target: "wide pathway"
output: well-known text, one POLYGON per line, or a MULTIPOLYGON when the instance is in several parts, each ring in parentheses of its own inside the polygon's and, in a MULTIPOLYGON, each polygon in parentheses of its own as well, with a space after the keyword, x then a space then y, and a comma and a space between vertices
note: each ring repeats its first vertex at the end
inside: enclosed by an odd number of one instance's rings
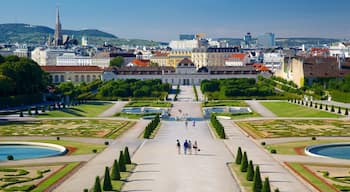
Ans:
POLYGON ((276 115, 262 105, 259 101, 255 100, 246 100, 246 102, 250 107, 252 109, 261 115, 261 116, 266 117, 276 117, 276 115))
POLYGON ((154 140, 148 140, 145 144, 135 155, 132 160, 138 164, 133 174, 129 178, 122 191, 127 192, 141 191, 164 192, 211 192, 215 191, 226 192, 230 192, 239 191, 239 188, 235 181, 232 177, 226 163, 234 161, 231 154, 226 148, 224 144, 221 140, 217 140, 212 138, 206 121, 197 122, 194 128, 190 122, 187 129, 183 121, 162 121, 162 126, 154 140), (201 150, 197 155, 184 155, 183 150, 178 155, 176 144, 177 138, 182 142, 186 139, 190 139, 193 143, 196 139, 201 150))
POLYGON ((89 161, 85 165, 59 186, 53 191, 62 192, 77 192, 82 191, 86 188, 91 188, 95 180, 95 176, 103 176, 105 168, 105 166, 112 166, 114 159, 117 159, 119 155, 119 151, 124 149, 125 146, 128 146, 131 153, 134 153, 138 147, 142 144, 142 140, 138 139, 138 137, 142 132, 145 127, 149 121, 139 120, 135 126, 131 128, 126 132, 110 144, 109 147, 89 161))
POLYGON ((240 145, 243 151, 247 151, 248 159, 253 160, 254 164, 258 164, 262 173, 263 177, 269 177, 271 185, 278 187, 280 191, 287 192, 292 192, 299 191, 305 192, 312 191, 311 189, 299 180, 276 160, 266 152, 265 152, 263 148, 256 143, 250 138, 242 132, 238 126, 231 120, 220 120, 223 125, 225 129, 226 134, 229 139, 224 141, 233 154, 236 154, 237 149, 240 145))
POLYGON ((109 117, 114 115, 118 112, 121 112, 122 108, 128 103, 126 102, 121 101, 117 101, 113 103, 115 104, 114 105, 99 115, 99 117, 109 117))

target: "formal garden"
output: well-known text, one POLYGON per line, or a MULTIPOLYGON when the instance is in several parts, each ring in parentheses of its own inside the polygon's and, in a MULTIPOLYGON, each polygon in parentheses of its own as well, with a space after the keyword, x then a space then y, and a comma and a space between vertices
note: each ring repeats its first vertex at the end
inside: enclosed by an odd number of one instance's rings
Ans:
POLYGON ((350 122, 341 120, 306 120, 270 120, 240 121, 236 122, 243 130, 253 137, 258 139, 263 138, 293 137, 331 136, 350 136, 350 132, 348 130, 350 127, 350 122))
POLYGON ((14 167, 0 167, 0 191, 10 192, 13 191, 24 191, 41 192, 46 190, 60 179, 79 166, 80 165, 79 161, 74 163, 60 164, 35 165, 26 165, 14 167))
POLYGON ((306 164, 296 163, 286 163, 287 166, 309 183, 320 192, 327 192, 350 191, 350 184, 349 180, 350 176, 349 171, 350 171, 350 167, 345 165, 315 164, 310 163, 306 164))
POLYGON ((46 120, 24 121, 18 121, 20 122, 13 121, 5 123, 0 123, 0 136, 56 136, 79 137, 85 137, 108 138, 115 138, 121 134, 129 128, 134 125, 134 122, 118 120, 81 119, 82 120, 46 120))

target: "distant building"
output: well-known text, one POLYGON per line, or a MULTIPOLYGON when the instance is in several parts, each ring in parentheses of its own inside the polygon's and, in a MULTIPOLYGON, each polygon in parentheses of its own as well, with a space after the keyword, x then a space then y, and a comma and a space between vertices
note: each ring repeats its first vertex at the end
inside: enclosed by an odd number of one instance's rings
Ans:
POLYGON ((151 62, 156 63, 160 66, 169 66, 169 53, 165 53, 157 52, 155 53, 154 53, 150 60, 151 62))
POLYGON ((117 56, 123 57, 124 60, 123 65, 125 65, 131 62, 135 59, 136 59, 136 54, 129 52, 111 52, 110 55, 111 58, 119 57, 117 56))
POLYGON ((225 64, 225 60, 230 57, 233 53, 235 53, 239 52, 239 48, 213 48, 209 47, 211 48, 201 48, 193 49, 192 56, 191 54, 191 59, 193 62, 197 67, 210 66, 224 66, 225 64))
POLYGON ((275 34, 271 33, 265 33, 265 34, 258 36, 257 41, 257 46, 260 48, 271 48, 275 47, 276 43, 275 45, 275 34))
POLYGON ((249 55, 250 54, 242 53, 234 53, 229 56, 229 57, 225 59, 225 66, 244 66, 250 62, 249 55))
POLYGON ((168 56, 168 66, 175 67, 176 67, 177 64, 181 61, 186 58, 191 59, 192 50, 174 50, 170 51, 170 52, 168 56))
POLYGON ((18 48, 14 50, 13 53, 15 55, 19 57, 30 57, 30 52, 28 48, 18 48))
MULTIPOLYGON (((241 78, 256 78, 261 73, 258 71, 252 66, 239 67, 223 66, 212 66, 197 68, 191 60, 186 58, 181 61, 174 67, 122 67, 120 68, 112 67, 105 69, 102 76, 102 80, 104 81, 120 79, 138 79, 142 80, 153 79, 160 79, 164 83, 169 83, 173 85, 200 85, 201 81, 205 80, 216 79, 241 78)), ((267 73, 262 73, 264 75, 270 75, 267 73)))
POLYGON ((100 79, 103 71, 102 68, 95 66, 41 66, 41 67, 45 72, 49 73, 52 83, 71 82, 76 83, 85 82, 87 83, 97 79, 100 79))
POLYGON ((82 38, 81 42, 82 46, 88 46, 88 38, 86 36, 82 36, 82 38))
POLYGON ((330 56, 335 56, 335 57, 339 56, 340 57, 349 58, 350 56, 350 42, 340 42, 336 44, 335 44, 331 46, 330 46, 329 50, 330 56))
POLYGON ((199 48, 200 46, 200 40, 196 39, 191 39, 193 40, 176 40, 170 41, 169 46, 172 50, 191 50, 195 48, 199 48))
POLYGON ((41 66, 53 66, 57 65, 57 56, 63 55, 65 53, 73 53, 75 52, 71 50, 61 49, 53 49, 49 48, 37 47, 31 53, 31 58, 41 66))
POLYGON ((150 65, 150 60, 136 59, 134 59, 134 60, 126 65, 126 66, 131 67, 149 67, 150 65))
POLYGON ((281 68, 276 71, 275 75, 283 78, 287 80, 292 81, 299 87, 303 87, 305 85, 311 85, 314 80, 321 78, 343 78, 350 73, 350 59, 342 59, 335 57, 302 57, 299 56, 291 58, 286 58, 281 68))
POLYGON ((179 40, 191 40, 195 39, 195 35, 193 34, 180 34, 179 36, 179 40))
POLYGON ((263 56, 263 64, 267 67, 272 71, 276 71, 275 70, 280 68, 282 65, 284 61, 284 56, 280 53, 264 53, 263 56))
POLYGON ((91 57, 92 56, 83 56, 77 55, 74 53, 63 53, 63 54, 56 57, 56 65, 59 66, 97 66, 102 68, 109 67, 110 63, 110 59, 109 54, 98 53, 91 57))
POLYGON ((254 47, 255 45, 254 41, 250 32, 248 32, 243 38, 243 42, 241 43, 241 47, 245 49, 248 49, 254 47))

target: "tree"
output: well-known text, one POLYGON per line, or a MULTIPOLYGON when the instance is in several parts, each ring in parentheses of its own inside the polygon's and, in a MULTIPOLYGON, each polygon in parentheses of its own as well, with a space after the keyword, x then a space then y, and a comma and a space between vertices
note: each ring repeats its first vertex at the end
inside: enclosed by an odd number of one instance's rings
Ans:
POLYGON ((254 192, 261 192, 262 188, 262 182, 260 172, 259 166, 256 166, 255 172, 254 175, 253 191, 254 192))
POLYGON ((248 153, 244 152, 242 160, 242 163, 240 168, 241 172, 247 172, 248 165, 248 161, 247 154, 248 153))
POLYGON ((345 114, 343 115, 347 115, 345 116, 349 115, 348 108, 345 109, 345 114))
POLYGON ((150 64, 151 67, 158 67, 160 65, 156 62, 151 61, 150 64))
POLYGON ((109 169, 108 167, 105 167, 105 173, 103 183, 103 190, 105 191, 109 191, 113 190, 113 189, 110 176, 109 169))
POLYGON ((121 176, 120 177, 119 165, 117 160, 114 160, 114 162, 112 168, 111 179, 114 180, 120 180, 121 176))
POLYGON ((122 56, 118 56, 110 60, 110 66, 113 67, 111 66, 120 67, 122 66, 124 62, 124 58, 122 56))
POLYGON ((247 173, 247 180, 249 181, 253 181, 254 177, 254 167, 253 162, 251 159, 249 162, 247 173))
POLYGON ((270 184, 269 179, 270 178, 266 177, 263 185, 262 192, 271 192, 270 184))
POLYGON ((123 151, 120 151, 119 160, 119 169, 121 172, 125 172, 126 170, 125 159, 124 158, 123 151))
POLYGON ((129 152, 127 145, 124 150, 124 155, 125 163, 127 164, 131 164, 131 160, 129 152))
POLYGON ((99 176, 97 176, 95 180, 94 189, 93 187, 93 192, 102 192, 100 180, 99 176))
POLYGON ((236 162, 235 160, 236 164, 241 164, 242 158, 242 154, 241 147, 238 147, 236 158, 236 162))
POLYGON ((280 192, 278 188, 277 188, 273 191, 276 192, 280 192))

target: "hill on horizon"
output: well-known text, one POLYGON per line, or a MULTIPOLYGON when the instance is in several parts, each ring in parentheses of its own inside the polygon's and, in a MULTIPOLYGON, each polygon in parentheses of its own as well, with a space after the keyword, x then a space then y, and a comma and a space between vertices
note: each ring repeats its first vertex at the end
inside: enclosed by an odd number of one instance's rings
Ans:
MULTIPOLYGON (((46 26, 34 25, 27 24, 21 23, 9 23, 5 24, 0 24, 0 42, 5 43, 9 42, 14 43, 23 43, 37 45, 42 45, 46 43, 49 36, 53 37, 54 33, 54 29, 46 26)), ((88 38, 90 44, 102 44, 105 42, 115 45, 156 45, 157 42, 147 40, 133 39, 122 39, 112 34, 95 29, 75 30, 71 30, 63 29, 61 34, 71 36, 72 36, 80 42, 83 35, 88 38)))

